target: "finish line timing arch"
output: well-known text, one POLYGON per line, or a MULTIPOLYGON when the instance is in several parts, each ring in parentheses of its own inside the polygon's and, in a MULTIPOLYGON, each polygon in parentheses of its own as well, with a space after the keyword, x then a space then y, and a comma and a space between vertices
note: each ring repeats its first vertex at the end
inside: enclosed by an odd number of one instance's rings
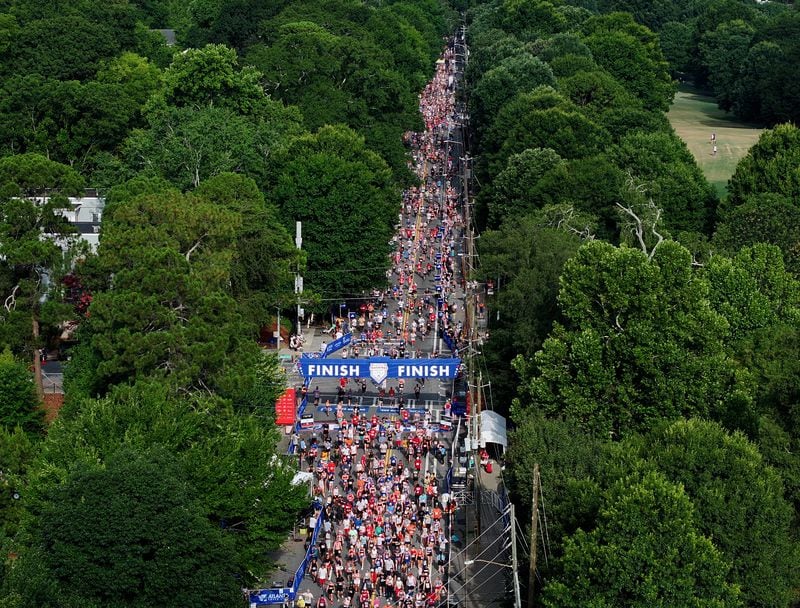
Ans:
POLYGON ((458 358, 426 359, 394 359, 387 357, 373 357, 368 359, 358 360, 339 359, 334 362, 329 359, 302 357, 300 361, 300 368, 302 375, 306 378, 371 378, 376 384, 380 384, 388 378, 426 378, 457 379, 462 360, 458 358))

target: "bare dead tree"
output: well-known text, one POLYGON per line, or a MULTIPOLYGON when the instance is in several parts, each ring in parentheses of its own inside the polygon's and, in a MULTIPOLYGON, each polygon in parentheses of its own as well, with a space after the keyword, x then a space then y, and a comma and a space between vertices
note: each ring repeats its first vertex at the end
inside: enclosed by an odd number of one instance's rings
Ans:
POLYGON ((5 311, 10 313, 15 309, 16 305, 16 296, 20 288, 20 284, 18 284, 13 287, 11 294, 6 298, 4 304, 5 311))
POLYGON ((652 259, 659 245, 663 242, 664 238, 656 229, 662 213, 661 209, 657 207, 652 198, 646 196, 646 188, 644 184, 637 181, 629 172, 626 186, 635 196, 643 201, 642 210, 637 213, 630 204, 626 205, 617 202, 616 206, 632 219, 632 229, 643 252, 648 256, 648 261, 652 259), (648 247, 644 237, 648 229, 657 240, 652 247, 648 247), (643 211, 647 212, 651 217, 644 217, 643 211))
POLYGON ((572 205, 565 205, 553 210, 553 215, 547 220, 547 225, 577 235, 580 239, 588 241, 594 240, 595 236, 590 225, 583 220, 572 205))
POLYGON ((204 238, 209 234, 205 233, 198 238, 198 239, 185 254, 185 258, 188 263, 191 256, 197 249, 202 243, 204 238))

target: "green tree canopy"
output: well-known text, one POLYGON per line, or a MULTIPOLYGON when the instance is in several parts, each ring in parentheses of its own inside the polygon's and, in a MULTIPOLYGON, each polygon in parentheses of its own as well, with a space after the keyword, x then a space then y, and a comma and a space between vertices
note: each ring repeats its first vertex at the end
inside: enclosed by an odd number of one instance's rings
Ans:
POLYGON ((784 498, 781 479, 775 470, 765 464, 757 448, 740 433, 729 434, 715 422, 696 420, 681 420, 651 434, 641 443, 643 456, 655 464, 659 472, 672 482, 681 485, 694 505, 698 530, 712 541, 732 567, 730 581, 740 587, 743 599, 748 606, 789 606, 800 567, 799 547, 790 532, 791 510, 784 498))
POLYGON ((737 82, 749 50, 750 44, 755 31, 753 27, 741 20, 737 20, 720 24, 715 30, 705 33, 701 39, 699 47, 702 59, 709 72, 709 82, 713 88, 719 107, 727 111, 733 107, 735 101, 737 82))
POLYGON ((800 271, 800 208, 785 196, 768 193, 763 193, 748 197, 744 203, 730 210, 714 235, 714 244, 724 252, 732 255, 741 247, 761 242, 776 245, 781 249, 787 268, 797 276, 800 271))
POLYGON ((466 67, 465 76, 468 82, 478 82, 485 72, 498 65, 503 60, 528 51, 526 45, 515 37, 499 29, 491 29, 484 32, 476 32, 471 27, 470 32, 471 45, 469 61, 466 67))
POLYGON ((731 339, 738 340, 746 337, 748 333, 781 323, 800 324, 800 284, 785 268, 781 252, 777 247, 761 243, 753 246, 744 247, 730 259, 716 255, 702 268, 710 284, 709 299, 713 308, 725 317, 729 325, 731 339))
POLYGON ((739 163, 729 183, 729 197, 727 203, 730 207, 743 204, 749 195, 772 192, 786 197, 795 202, 800 196, 800 129, 792 125, 784 124, 763 132, 755 145, 751 147, 747 154, 739 163))
POLYGON ((109 61, 98 71, 96 79, 100 83, 118 84, 123 86, 125 90, 139 105, 143 105, 154 92, 158 91, 163 81, 163 76, 161 70, 146 58, 131 52, 126 52, 109 61))
POLYGON ((206 0, 193 3, 187 7, 188 20, 185 38, 189 46, 200 47, 209 43, 224 44, 240 51, 254 43, 262 36, 265 21, 275 16, 286 4, 285 2, 265 3, 260 2, 254 3, 247 0, 206 0))
POLYGON ((684 143, 672 132, 650 133, 635 131, 622 137, 618 145, 612 149, 611 155, 619 168, 644 181, 647 198, 652 198, 655 205, 663 211, 663 220, 668 229, 707 233, 715 214, 717 203, 716 195, 684 143))
POLYGON ((504 0, 498 4, 497 21, 504 31, 508 32, 522 40, 532 41, 543 35, 556 33, 565 29, 567 22, 565 15, 559 12, 554 4, 545 0, 504 0))
POLYGON ((568 32, 566 33, 561 33, 541 39, 537 42, 541 44, 542 48, 537 54, 539 58, 548 63, 557 58, 569 55, 586 57, 591 59, 592 55, 589 49, 578 34, 574 32, 568 32))
POLYGON ((549 62, 554 75, 558 78, 570 77, 580 72, 589 72, 597 70, 598 66, 590 56, 574 54, 568 54, 552 58, 549 62))
POLYGON ((663 113, 650 112, 638 107, 618 107, 606 110, 603 114, 598 117, 598 124, 611 134, 612 142, 616 144, 633 131, 652 132, 669 132, 671 127, 666 117, 663 113))
POLYGON ((141 605, 183 606, 189 603, 200 606, 233 605, 239 595, 239 586, 230 568, 233 553, 222 532, 206 519, 168 454, 163 452, 140 453, 130 450, 122 450, 101 467, 80 463, 45 500, 40 517, 42 555, 50 572, 65 593, 107 605, 141 605), (181 581, 180 590, 176 592, 175 583, 181 581))
POLYGON ((391 52, 393 60, 393 66, 404 78, 410 84, 409 89, 415 92, 424 88, 431 61, 431 51, 421 33, 402 16, 396 13, 391 6, 377 8, 365 24, 366 30, 370 32, 375 43, 391 52))
POLYGON ((588 434, 577 428, 569 421, 548 418, 536 413, 531 413, 515 420, 515 428, 510 434, 509 450, 507 456, 508 483, 512 491, 515 504, 524 511, 518 515, 521 521, 530 521, 530 516, 534 465, 539 463, 541 479, 546 494, 548 529, 553 555, 563 556, 564 544, 568 537, 579 529, 589 530, 594 527, 602 499, 601 491, 593 480, 599 475, 599 470, 605 465, 606 455, 601 438, 588 434))
POLYGON ((265 94, 259 82, 261 74, 251 66, 239 67, 236 50, 217 44, 206 46, 200 49, 189 49, 175 56, 172 65, 164 72, 164 96, 167 104, 177 107, 203 107, 212 106, 230 109, 240 114, 251 114, 257 112, 264 100, 265 94))
POLYGON ((697 514, 689 498, 680 486, 672 484, 659 474, 651 473, 640 479, 628 479, 618 482, 605 493, 597 527, 588 533, 580 529, 567 543, 561 565, 563 572, 559 578, 545 587, 544 604, 550 608, 582 606, 606 607, 691 606, 709 608, 742 606, 738 589, 726 581, 730 565, 699 528, 697 514))
POLYGON ((576 210, 596 217, 599 221, 595 235, 614 241, 618 238, 619 209, 615 205, 621 200, 626 180, 623 172, 605 155, 600 155, 570 160, 557 165, 544 174, 534 189, 536 198, 544 205, 568 204, 574 206, 576 210))
POLYGON ((246 59, 264 73, 265 85, 270 94, 301 109, 308 129, 315 130, 325 125, 346 124, 366 138, 368 145, 381 154, 400 180, 409 178, 401 140, 402 132, 419 127, 416 95, 419 85, 419 66, 430 64, 417 31, 389 11, 387 18, 403 31, 414 32, 410 37, 398 32, 384 33, 389 24, 378 25, 373 21, 374 34, 369 31, 365 23, 352 24, 352 12, 366 12, 365 6, 344 3, 344 22, 338 32, 337 21, 330 16, 330 5, 313 7, 321 13, 314 22, 314 12, 301 11, 302 15, 296 15, 291 11, 276 22, 270 40, 251 46, 246 59), (399 51, 394 57, 387 42, 399 51), (379 40, 383 31, 386 40, 379 40))
POLYGON ((141 196, 115 207, 105 216, 103 238, 98 251, 98 271, 105 276, 106 286, 93 297, 88 319, 81 326, 81 344, 71 364, 71 373, 83 378, 83 391, 92 395, 105 393, 112 385, 132 382, 138 378, 155 376, 169 383, 175 388, 218 389, 221 373, 242 359, 251 360, 247 352, 256 346, 247 339, 253 335, 242 319, 228 290, 233 252, 231 244, 241 223, 241 217, 202 198, 168 191, 160 194, 141 196))
POLYGON ((608 144, 609 137, 606 132, 582 113, 571 103, 548 87, 542 87, 530 93, 518 94, 500 110, 485 138, 486 162, 490 175, 496 175, 502 170, 510 156, 530 148, 551 148, 563 158, 577 158, 593 155, 608 144))
POLYGON ((34 432, 41 429, 43 413, 39 406, 39 401, 36 396, 32 375, 25 365, 15 360, 9 348, 7 347, 0 355, 0 424, 9 430, 19 426, 30 432, 34 432))
POLYGON ((592 222, 592 218, 584 218, 570 207, 548 208, 534 213, 510 216, 498 230, 488 230, 482 233, 479 250, 481 255, 481 279, 497 281, 498 292, 489 302, 490 308, 498 312, 500 318, 491 319, 490 339, 483 349, 492 371, 495 394, 511 399, 518 379, 510 365, 516 355, 532 356, 540 348, 558 316, 556 301, 559 281, 565 261, 575 254, 581 242, 579 235, 592 222))
POLYGON ((18 426, 13 429, 0 425, 0 460, 3 464, 2 471, 0 475, 0 546, 8 547, 7 540, 15 538, 20 528, 20 523, 24 515, 24 499, 27 492, 27 475, 29 467, 37 452, 38 444, 33 436, 18 426))
POLYGON ((148 115, 149 128, 132 132, 121 148, 128 178, 140 172, 165 178, 182 189, 195 188, 203 181, 221 173, 231 172, 244 173, 263 185, 267 177, 267 159, 286 143, 287 136, 300 132, 299 116, 296 112, 282 107, 278 102, 264 101, 275 111, 264 119, 239 115, 229 109, 210 106, 201 108, 189 107, 176 108, 167 106, 159 109, 148 115))
POLYGON ((667 110, 674 94, 674 86, 669 75, 668 65, 658 45, 657 37, 645 27, 635 23, 630 15, 622 13, 612 13, 608 15, 594 17, 583 24, 583 30, 587 37, 585 41, 598 65, 606 70, 643 102, 646 108, 667 110))
POLYGON ((593 71, 580 71, 570 76, 559 79, 559 90, 577 106, 584 109, 589 116, 596 116, 610 109, 622 107, 636 107, 639 103, 624 88, 620 83, 607 73, 599 70, 593 71))
POLYGON ((474 87, 470 96, 471 114, 476 122, 476 127, 479 131, 484 130, 491 124, 500 108, 518 93, 531 91, 539 86, 555 86, 555 80, 549 66, 539 59, 528 53, 522 53, 502 60, 497 66, 484 73, 480 80, 474 87))
POLYGON ((45 190, 57 191, 65 195, 74 195, 79 193, 83 186, 83 178, 72 168, 57 162, 52 161, 39 154, 22 154, 0 158, 0 187, 4 196, 30 196, 38 194, 45 190))
POLYGON ((19 74, 2 82, 2 98, 0 102, 0 148, 8 153, 39 153, 51 160, 65 163, 82 172, 90 170, 95 164, 97 154, 114 152, 130 129, 141 121, 140 110, 141 102, 133 96, 143 94, 135 87, 106 79, 102 81, 92 80, 86 82, 53 80, 37 74, 19 74))
POLYGON ((37 386, 41 392, 38 349, 42 346, 40 338, 41 320, 56 324, 70 317, 72 307, 60 308, 60 280, 69 269, 73 255, 78 251, 74 230, 62 213, 63 209, 72 207, 64 194, 75 192, 83 181, 73 169, 34 154, 25 154, 0 159, 0 300, 0 342, 9 345, 16 354, 24 353, 32 358, 37 386), (25 196, 42 195, 47 187, 54 189, 47 198, 38 200, 25 196))
POLYGON ((278 205, 285 225, 291 229, 296 221, 303 221, 303 245, 308 261, 306 279, 308 286, 324 295, 335 297, 358 293, 383 281, 388 264, 389 241, 393 233, 399 194, 393 184, 391 172, 385 162, 376 154, 367 149, 362 138, 345 126, 322 127, 317 133, 296 138, 276 159, 272 185, 267 197, 278 205))
POLYGON ((245 305, 249 316, 254 322, 263 323, 269 317, 275 305, 292 298, 293 284, 291 273, 299 268, 302 262, 287 230, 281 222, 278 209, 272 204, 266 203, 254 180, 238 174, 224 173, 202 182, 194 193, 222 208, 236 213, 241 219, 235 238, 236 243, 231 272, 231 290, 240 305, 245 305))
MULTIPOLYGON (((791 433, 787 431, 782 423, 769 416, 762 416, 760 420, 757 439, 759 448, 765 462, 777 471, 783 483, 786 498, 793 510, 793 518, 792 529, 797 530, 800 511, 800 439, 800 435, 795 431, 791 433)), ((797 343, 795 337, 795 342, 790 349, 797 353, 797 343)), ((772 335, 773 338, 782 336, 772 335)))
POLYGON ((274 401, 264 404, 251 414, 234 411, 225 400, 200 394, 177 397, 166 387, 156 382, 141 382, 133 387, 120 387, 103 399, 74 399, 66 406, 50 430, 35 471, 34 494, 47 496, 51 489, 60 486, 78 462, 90 466, 112 460, 122 448, 142 452, 163 450, 170 454, 190 492, 190 496, 199 506, 205 519, 224 531, 228 543, 235 552, 227 564, 228 572, 239 575, 244 585, 265 576, 269 563, 266 554, 282 544, 298 510, 307 504, 307 488, 290 485, 294 472, 281 456, 273 455, 278 439, 271 412, 274 401))
POLYGON ((694 273, 689 252, 676 243, 667 241, 655 250, 651 260, 642 251, 595 241, 585 245, 565 264, 558 301, 565 325, 557 325, 533 360, 515 362, 523 378, 522 393, 516 409, 531 407, 553 416, 563 416, 582 427, 615 437, 650 428, 657 420, 696 415, 725 418, 729 411, 739 411, 750 403, 751 396, 723 348, 729 331, 727 321, 708 305, 708 283, 694 273))
POLYGON ((664 54, 665 59, 669 63, 671 75, 674 77, 680 74, 687 72, 690 66, 691 58, 691 48, 693 31, 691 23, 674 21, 671 21, 664 24, 659 33, 660 44, 664 54))
POLYGON ((750 48, 738 84, 738 98, 734 109, 738 115, 746 119, 775 124, 783 122, 797 123, 800 118, 800 103, 796 94, 795 84, 800 76, 798 69, 798 57, 800 57, 800 20, 796 11, 778 11, 766 22, 759 20, 755 22, 760 26, 754 38, 754 43, 750 48))
POLYGON ((533 148, 509 157, 506 167, 495 178, 483 194, 482 199, 487 200, 488 212, 488 225, 496 229, 507 217, 518 216, 541 206, 543 202, 537 195, 537 183, 549 171, 563 162, 559 155, 549 148, 533 148))
POLYGON ((691 0, 670 1, 666 0, 647 1, 639 0, 602 0, 598 3, 598 7, 602 12, 621 11, 631 13, 637 22, 645 24, 649 28, 661 30, 667 21, 694 16, 695 12, 695 6, 691 0))
POLYGON ((111 22, 101 23, 80 15, 58 15, 50 14, 45 18, 26 23, 15 38, 15 43, 9 47, 10 54, 3 63, 1 72, 5 77, 14 74, 39 74, 48 78, 85 81, 92 78, 104 60, 117 55, 123 48, 124 40, 116 36, 111 22))
POLYGON ((159 194, 167 192, 178 194, 179 190, 164 178, 145 175, 140 174, 124 182, 117 184, 108 190, 106 194, 106 204, 105 211, 112 215, 115 207, 126 203, 139 196, 146 195, 159 194))

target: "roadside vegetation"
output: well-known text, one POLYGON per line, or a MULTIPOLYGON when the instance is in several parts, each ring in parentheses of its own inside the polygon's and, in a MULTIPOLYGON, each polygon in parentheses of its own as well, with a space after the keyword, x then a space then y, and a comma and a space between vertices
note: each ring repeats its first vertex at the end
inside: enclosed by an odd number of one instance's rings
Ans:
MULTIPOLYGON (((798 128, 782 124, 762 132, 734 121, 744 119, 774 123, 792 116, 745 111, 738 100, 720 106, 735 111, 728 117, 700 98, 678 91, 675 77, 692 68, 720 98, 722 66, 740 66, 726 46, 709 50, 730 14, 757 15, 755 29, 795 22, 796 13, 778 6, 757 11, 735 1, 674 4, 600 2, 601 7, 531 1, 482 3, 468 12, 471 54, 467 77, 481 236, 479 247, 482 280, 501 286, 490 298, 490 338, 483 351, 492 379, 495 404, 506 404, 515 427, 509 443, 507 482, 524 521, 529 521, 534 463, 541 465, 541 492, 546 496, 548 537, 540 539, 538 606, 571 608, 577 606, 793 606, 798 600, 798 480, 795 361, 800 307, 796 254, 798 128), (678 65, 673 34, 685 25, 688 38, 701 50, 678 65), (694 10, 698 19, 663 24, 648 12, 694 10)), ((740 80, 731 86, 744 96, 748 85, 740 80)), ((784 77, 781 66, 758 64, 784 77)))

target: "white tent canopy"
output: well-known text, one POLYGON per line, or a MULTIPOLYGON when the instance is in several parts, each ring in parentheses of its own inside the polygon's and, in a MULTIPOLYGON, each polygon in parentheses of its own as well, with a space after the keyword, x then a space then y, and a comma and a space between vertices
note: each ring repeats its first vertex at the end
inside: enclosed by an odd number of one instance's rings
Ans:
POLYGON ((312 473, 300 471, 295 474, 293 479, 291 485, 295 486, 300 485, 306 483, 313 483, 314 477, 312 473))
POLYGON ((485 410, 480 413, 480 445, 484 446, 488 443, 493 443, 502 445, 504 449, 508 447, 506 424, 506 419, 495 412, 489 410, 485 410))

